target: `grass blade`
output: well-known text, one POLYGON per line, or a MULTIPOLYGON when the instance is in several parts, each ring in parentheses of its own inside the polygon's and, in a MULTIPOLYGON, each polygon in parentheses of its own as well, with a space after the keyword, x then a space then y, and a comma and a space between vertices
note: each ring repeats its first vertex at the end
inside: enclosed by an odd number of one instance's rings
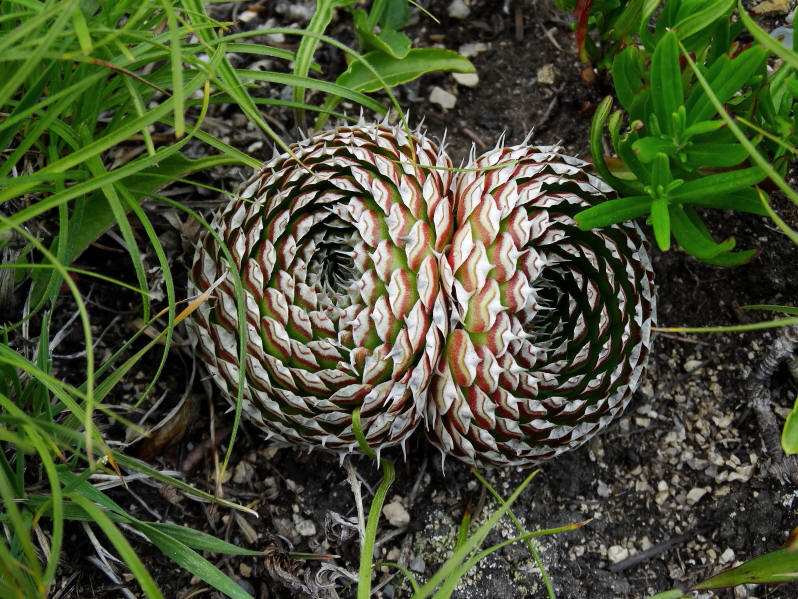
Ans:
POLYGON ((508 499, 506 503, 494 512, 489 519, 478 528, 475 532, 444 564, 413 597, 414 599, 428 596, 443 582, 456 572, 467 555, 481 544, 490 531, 511 506, 538 471, 536 469, 524 480, 508 499))
POLYGON ((109 518, 107 514, 88 499, 77 493, 70 493, 65 496, 81 507, 101 529, 114 546, 131 571, 141 587, 142 591, 151 599, 163 599, 163 596, 138 556, 114 522, 109 518))

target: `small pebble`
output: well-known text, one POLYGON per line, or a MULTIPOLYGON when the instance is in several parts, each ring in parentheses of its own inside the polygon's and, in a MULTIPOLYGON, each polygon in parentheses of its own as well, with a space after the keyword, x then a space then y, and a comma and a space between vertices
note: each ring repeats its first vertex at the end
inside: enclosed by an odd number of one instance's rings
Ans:
POLYGON ((258 15, 255 11, 246 10, 240 13, 238 17, 239 21, 244 23, 248 23, 255 19, 258 15))
POLYGON ((461 45, 457 52, 464 57, 469 58, 473 57, 480 53, 484 52, 488 50, 490 46, 483 42, 472 42, 461 45))
POLYGON ((479 82, 479 76, 475 73, 453 73, 452 75, 456 82, 461 85, 468 87, 476 87, 479 82))
POLYGON ((448 13, 450 17, 457 19, 464 19, 470 15, 470 9, 463 0, 453 0, 449 5, 448 9, 448 13))
POLYGON ((539 84, 544 85, 553 85, 555 81, 555 72, 553 64, 549 63, 542 66, 537 72, 537 80, 539 84))
POLYGON ((249 462, 241 461, 236 465, 232 479, 235 484, 243 484, 251 481, 254 474, 254 467, 249 462))
POLYGON ((316 530, 315 525, 312 520, 306 519, 301 518, 294 514, 294 524, 298 533, 304 537, 311 537, 316 534, 316 530))
POLYGON ((392 526, 399 528, 407 526, 410 521, 410 515, 396 496, 392 501, 383 507, 383 514, 392 526))
POLYGON ((687 372, 692 372, 699 368, 702 364, 702 360, 696 360, 692 359, 694 360, 689 360, 684 363, 684 370, 687 372))
POLYGON ((275 457, 280 448, 274 445, 270 445, 260 450, 259 454, 265 458, 265 459, 269 460, 275 457))
POLYGON ((751 12, 758 15, 774 13, 788 13, 790 9, 790 0, 764 0, 751 7, 751 12))
POLYGON ((599 480, 597 486, 597 493, 600 497, 604 498, 608 498, 610 496, 611 492, 610 488, 603 481, 599 480))
POLYGON ((707 488, 699 487, 694 487, 687 493, 686 500, 687 505, 695 505, 703 496, 707 494, 708 490, 707 488))
POLYGON ((627 559, 629 557, 629 553, 628 549, 622 546, 618 545, 613 545, 608 548, 607 551, 608 558, 612 564, 616 564, 627 559))
POLYGON ((719 558, 720 564, 728 564, 734 561, 735 557, 735 552, 730 548, 726 548, 719 558))
POLYGON ((456 96, 437 86, 433 86, 428 100, 432 103, 440 105, 445 110, 452 109, 456 103, 456 96))
POLYGON ((311 19, 315 11, 315 2, 302 2, 293 1, 289 2, 279 3, 274 7, 275 12, 283 15, 288 19, 302 23, 308 23, 311 19))

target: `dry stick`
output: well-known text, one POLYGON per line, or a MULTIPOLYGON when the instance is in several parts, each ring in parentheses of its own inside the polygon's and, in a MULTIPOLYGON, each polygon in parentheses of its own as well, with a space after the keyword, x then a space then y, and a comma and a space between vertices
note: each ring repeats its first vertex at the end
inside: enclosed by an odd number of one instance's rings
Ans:
POLYGON ((548 106, 544 112, 538 120, 537 127, 544 127, 555 107, 558 102, 559 97, 565 86, 564 83, 554 90, 554 94, 552 99, 548 106))
POLYGON ((361 546, 365 536, 365 517, 362 500, 360 482, 352 465, 349 456, 347 456, 344 461, 345 467, 349 477, 349 481, 353 494, 354 494, 358 517, 358 527, 360 540, 361 546))
POLYGON ((57 592, 50 599, 67 599, 68 597, 75 596, 76 579, 83 573, 81 569, 77 568, 66 579, 61 581, 61 585, 57 592))
POLYGON ((752 407, 756 414, 767 453, 771 459, 771 472, 782 482, 790 481, 794 484, 798 484, 798 465, 793 457, 785 455, 780 445, 780 430, 771 407, 771 393, 767 384, 781 362, 791 360, 798 345, 798 325, 781 328, 777 337, 768 349, 759 365, 746 382, 745 388, 750 399, 752 407))
POLYGON ((674 546, 682 543, 686 540, 686 536, 677 536, 653 546, 609 567, 608 570, 612 572, 620 572, 638 565, 668 550, 674 546))
POLYGON ((524 14, 520 2, 516 2, 514 9, 514 15, 515 37, 516 42, 522 42, 524 38, 524 31, 523 20, 524 14))
POLYGON ((462 127, 460 131, 473 142, 479 146, 481 151, 483 152, 487 149, 487 145, 485 143, 477 133, 466 127, 462 127))
POLYGON ((547 28, 541 23, 540 25, 544 32, 544 34, 549 40, 559 51, 563 51, 562 47, 557 41, 554 37, 552 32, 558 29, 555 27, 547 28))
POLYGON ((709 342, 683 336, 667 333, 661 331, 657 331, 656 335, 675 340, 686 343, 705 346, 710 346, 713 344, 709 342))

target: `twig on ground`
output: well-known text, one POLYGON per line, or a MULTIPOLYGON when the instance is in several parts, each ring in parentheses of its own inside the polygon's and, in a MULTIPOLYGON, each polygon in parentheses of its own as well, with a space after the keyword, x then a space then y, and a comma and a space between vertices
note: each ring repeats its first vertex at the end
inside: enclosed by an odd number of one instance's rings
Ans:
POLYGON ((608 569, 611 572, 620 572, 636 566, 670 549, 674 546, 682 543, 686 540, 686 536, 677 536, 665 541, 657 544, 628 558, 610 566, 608 569))
POLYGON ((657 330, 656 335, 686 343, 705 346, 709 346, 713 345, 710 342, 702 341, 701 340, 663 332, 657 330))
POLYGON ((536 124, 536 128, 544 128, 545 125, 558 102, 559 97, 565 86, 564 83, 554 90, 553 98, 544 112, 541 116, 536 124))
POLYGON ((559 51, 563 51, 562 47, 553 36, 553 31, 556 31, 558 29, 556 27, 546 28, 545 26, 541 25, 543 29, 545 35, 549 40, 559 51))
POLYGON ((481 152, 487 150, 487 146, 480 136, 467 127, 462 127, 461 132, 479 147, 481 152))
POLYGON ((772 409, 770 389, 767 385, 780 363, 793 359, 798 340, 798 324, 780 329, 776 338, 771 344, 761 362, 748 379, 745 386, 752 407, 756 415, 765 447, 771 461, 770 471, 783 483, 788 481, 798 485, 798 464, 793 456, 786 456, 781 448, 779 427, 772 409))
POLYGON ((515 38, 516 42, 522 42, 524 38, 523 15, 524 17, 522 7, 520 2, 516 2, 514 8, 514 18, 515 38))
POLYGON ((355 498, 355 504, 357 509, 358 519, 358 527, 361 546, 365 537, 365 529, 366 525, 362 499, 361 487, 361 483, 351 463, 351 460, 348 455, 344 460, 344 464, 347 471, 350 485, 355 498))

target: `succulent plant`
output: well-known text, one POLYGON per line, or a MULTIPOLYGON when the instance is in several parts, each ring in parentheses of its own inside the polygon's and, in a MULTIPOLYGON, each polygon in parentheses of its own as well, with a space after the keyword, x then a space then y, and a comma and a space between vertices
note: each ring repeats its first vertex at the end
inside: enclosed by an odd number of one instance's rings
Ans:
POLYGON ((189 292, 204 292, 221 278, 211 297, 195 311, 189 333, 210 373, 231 401, 236 397, 240 368, 244 370, 243 413, 278 442, 347 452, 358 446, 352 427, 352 411, 359 406, 363 431, 369 445, 376 449, 403 442, 424 416, 427 388, 440 354, 448 320, 440 282, 438 257, 450 241, 452 232, 451 171, 424 168, 431 165, 451 167, 449 159, 419 131, 408 136, 401 128, 362 125, 328 131, 291 147, 296 158, 286 154, 274 158, 244 185, 239 195, 217 214, 211 225, 233 254, 233 263, 226 261, 214 236, 206 233, 199 242, 189 283, 189 292), (244 363, 238 361, 239 321, 233 271, 243 281, 246 352, 244 363))
POLYGON ((449 158, 418 131, 408 136, 401 128, 362 125, 336 129, 305 140, 264 166, 216 216, 211 226, 232 253, 232 263, 225 259, 214 235, 205 234, 198 245, 188 290, 213 293, 195 312, 189 334, 213 377, 232 402, 244 369, 243 413, 277 442, 347 452, 358 447, 351 418, 358 407, 366 440, 375 449, 404 442, 424 417, 429 439, 444 452, 474 465, 532 465, 583 443, 623 411, 641 377, 649 349, 655 306, 652 270, 641 229, 631 222, 593 231, 580 231, 573 215, 611 195, 611 188, 585 170, 586 162, 563 155, 558 147, 500 146, 472 161, 471 169, 451 175, 449 158), (246 352, 243 365, 238 358, 239 322, 234 272, 243 283, 246 352))
POLYGON ((579 231, 574 214, 604 199, 612 190, 585 170, 586 163, 561 154, 559 147, 521 146, 493 149, 468 165, 481 170, 459 173, 455 190, 455 234, 441 265, 442 285, 450 305, 451 326, 437 374, 431 386, 427 414, 429 439, 444 452, 476 466, 532 465, 583 443, 623 411, 640 379, 649 349, 651 327, 655 317, 653 274, 640 229, 632 222, 594 231, 579 231))

